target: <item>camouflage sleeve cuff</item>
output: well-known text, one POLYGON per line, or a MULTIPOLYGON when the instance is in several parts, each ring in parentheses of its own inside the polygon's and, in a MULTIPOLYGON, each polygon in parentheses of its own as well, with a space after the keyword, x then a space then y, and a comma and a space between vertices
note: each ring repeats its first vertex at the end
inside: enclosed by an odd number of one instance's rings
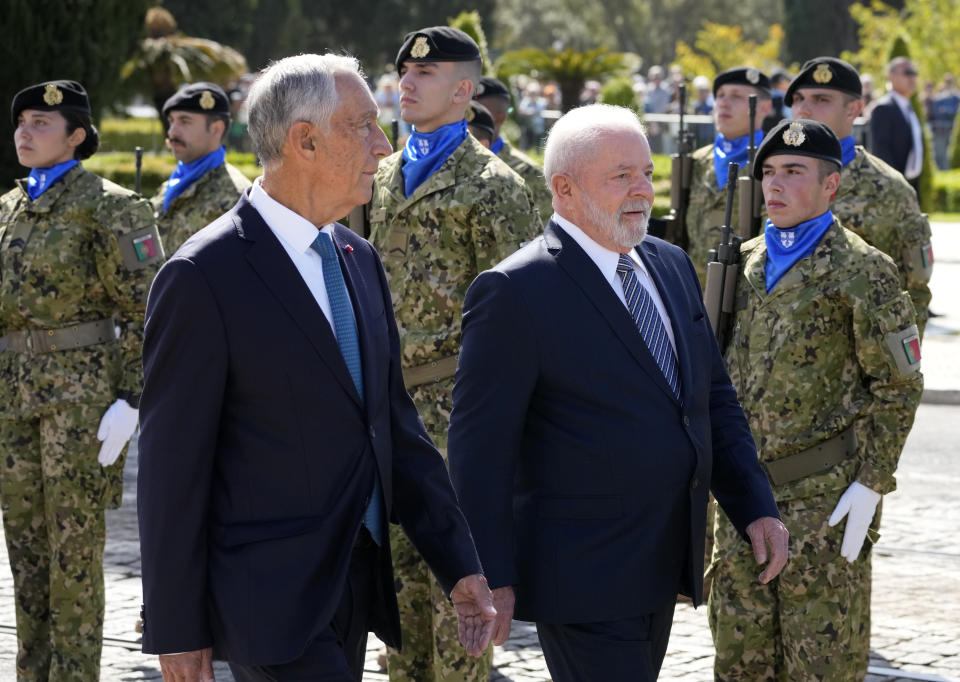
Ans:
POLYGON ((876 492, 882 495, 888 494, 896 489, 896 480, 893 474, 882 472, 878 470, 870 463, 866 462, 861 467, 856 477, 856 481, 876 492))

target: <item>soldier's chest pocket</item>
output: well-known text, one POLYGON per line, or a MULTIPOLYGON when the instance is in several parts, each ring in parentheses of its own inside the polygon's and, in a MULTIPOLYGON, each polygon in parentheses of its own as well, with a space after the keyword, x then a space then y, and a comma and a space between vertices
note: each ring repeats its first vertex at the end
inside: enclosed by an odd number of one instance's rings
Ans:
POLYGON ((829 348, 840 348, 845 346, 852 332, 852 320, 849 309, 843 305, 841 298, 835 295, 822 293, 805 296, 782 308, 777 316, 772 337, 785 341, 780 352, 793 356, 795 362, 801 364, 813 362, 821 352, 829 352, 829 348))
POLYGON ((62 275, 74 279, 78 276, 92 276, 93 265, 87 232, 81 225, 65 221, 51 221, 42 225, 38 225, 33 228, 23 249, 24 263, 30 271, 54 278, 62 275))

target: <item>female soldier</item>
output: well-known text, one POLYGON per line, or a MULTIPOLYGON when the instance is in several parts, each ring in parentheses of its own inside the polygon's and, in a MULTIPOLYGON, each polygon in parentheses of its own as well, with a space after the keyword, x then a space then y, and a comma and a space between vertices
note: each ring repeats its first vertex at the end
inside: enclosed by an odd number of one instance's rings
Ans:
POLYGON ((53 81, 28 87, 14 96, 12 111, 18 160, 32 172, 0 199, 0 503, 15 592, 18 635, 17 671, 19 680, 98 680, 104 608, 103 555, 105 536, 104 509, 120 506, 124 457, 120 456, 136 425, 141 381, 140 348, 147 291, 163 257, 150 205, 135 194, 84 170, 78 162, 92 155, 99 145, 85 88, 73 81, 53 81))

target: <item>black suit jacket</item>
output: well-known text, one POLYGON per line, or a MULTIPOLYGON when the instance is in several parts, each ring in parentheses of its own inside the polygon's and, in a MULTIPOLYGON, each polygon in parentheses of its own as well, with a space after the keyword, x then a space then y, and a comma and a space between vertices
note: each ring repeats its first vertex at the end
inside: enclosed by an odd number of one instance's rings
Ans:
POLYGON ((618 620, 656 611, 675 598, 679 589, 701 602, 705 516, 709 488, 740 530, 758 517, 778 515, 769 484, 758 462, 752 437, 710 330, 693 265, 679 248, 649 236, 637 249, 657 285, 675 332, 683 401, 678 404, 625 307, 590 258, 573 239, 551 221, 543 236, 476 279, 465 299, 462 348, 456 380, 448 448, 454 482, 491 587, 514 586, 518 619, 560 623, 618 620), (492 503, 487 491, 503 491, 492 503))
MULTIPOLYGON (((397 332, 387 282, 377 254, 367 242, 337 223, 333 239, 356 314, 362 357, 365 399, 362 404, 328 322, 277 238, 244 194, 234 209, 190 239, 159 272, 149 296, 145 329, 138 496, 145 609, 143 647, 145 653, 183 652, 213 645, 219 656, 242 664, 270 664, 296 659, 313 636, 330 622, 343 590, 353 546, 377 471, 380 475, 387 509, 399 520, 447 591, 462 577, 481 569, 442 459, 430 441, 402 382, 397 332)), ((400 632, 389 553, 384 547, 380 578, 381 614, 372 627, 384 641, 399 645, 400 632)))
POLYGON ((871 114, 869 123, 870 127, 871 152, 902 173, 905 171, 909 154, 913 147, 913 141, 911 127, 892 94, 888 93, 879 99, 871 114))

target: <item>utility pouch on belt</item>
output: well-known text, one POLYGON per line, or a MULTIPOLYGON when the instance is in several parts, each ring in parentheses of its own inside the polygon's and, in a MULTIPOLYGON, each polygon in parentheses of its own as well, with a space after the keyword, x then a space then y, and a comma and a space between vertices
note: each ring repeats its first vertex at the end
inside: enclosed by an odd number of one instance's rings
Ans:
POLYGON ((32 354, 37 354, 67 350, 103 343, 116 339, 114 319, 105 319, 96 321, 81 323, 66 327, 50 329, 35 329, 9 332, 0 339, 0 352, 8 351, 32 354))
POLYGON ((828 470, 855 454, 858 445, 855 433, 851 427, 839 434, 811 448, 787 457, 763 463, 772 484, 778 486, 828 470))
POLYGON ((449 356, 439 360, 430 362, 419 366, 403 370, 405 387, 409 390, 421 385, 432 383, 454 376, 457 364, 457 356, 449 356))

